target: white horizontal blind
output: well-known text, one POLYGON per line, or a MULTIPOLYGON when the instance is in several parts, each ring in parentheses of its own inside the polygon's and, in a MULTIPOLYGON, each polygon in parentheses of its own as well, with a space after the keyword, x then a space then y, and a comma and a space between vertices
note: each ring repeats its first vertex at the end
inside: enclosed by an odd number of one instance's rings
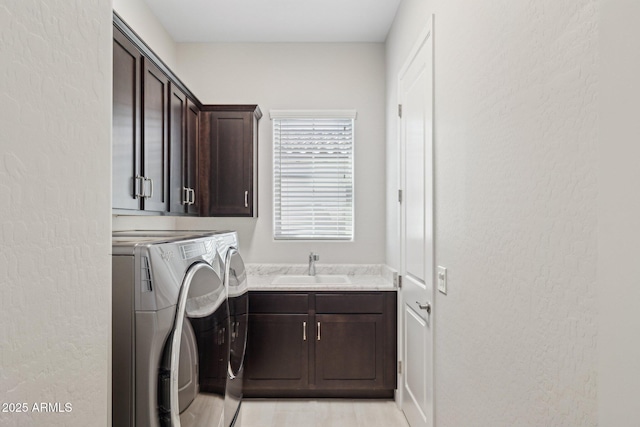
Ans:
POLYGON ((272 112, 274 137, 274 238, 285 240, 353 240, 353 171, 354 121, 353 117, 326 117, 326 114, 318 114, 319 117, 275 117, 272 112))

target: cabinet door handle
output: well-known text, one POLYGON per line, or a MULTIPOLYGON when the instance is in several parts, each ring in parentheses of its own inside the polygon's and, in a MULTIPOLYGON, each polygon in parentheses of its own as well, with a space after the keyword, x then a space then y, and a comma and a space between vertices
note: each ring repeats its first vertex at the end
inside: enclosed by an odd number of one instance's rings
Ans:
POLYGON ((244 196, 244 204, 245 208, 248 208, 249 206, 249 200, 248 195, 249 197, 249 192, 247 191, 245 191, 244 196))
POLYGON ((144 198, 145 196, 145 178, 139 175, 136 175, 134 185, 135 186, 134 190, 134 194, 135 198, 144 198))
POLYGON ((189 199, 190 189, 186 187, 183 187, 184 197, 183 195, 183 200, 182 204, 185 205, 189 204, 189 199))
POLYGON ((303 323, 303 341, 306 341, 307 339, 307 323, 305 320, 303 323))
POLYGON ((148 198, 152 198, 153 196, 153 179, 145 177, 142 179, 146 182, 147 180, 149 183, 150 193, 147 197, 146 192, 146 185, 145 187, 144 196, 142 197, 148 198))
POLYGON ((317 322, 317 340, 320 341, 321 339, 321 323, 319 322, 317 322))

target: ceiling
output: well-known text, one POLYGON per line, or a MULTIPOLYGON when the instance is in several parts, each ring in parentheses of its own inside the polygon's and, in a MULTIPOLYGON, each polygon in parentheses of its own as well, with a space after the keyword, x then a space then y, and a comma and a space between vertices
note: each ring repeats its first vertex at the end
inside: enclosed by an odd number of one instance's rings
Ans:
POLYGON ((149 7, 176 42, 384 42, 401 0, 145 0, 149 7))

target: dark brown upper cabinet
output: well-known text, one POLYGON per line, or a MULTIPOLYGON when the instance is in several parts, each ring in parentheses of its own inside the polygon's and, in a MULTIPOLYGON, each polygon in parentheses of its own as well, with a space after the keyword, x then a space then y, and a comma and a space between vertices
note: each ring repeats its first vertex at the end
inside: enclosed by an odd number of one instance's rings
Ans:
POLYGON ((170 188, 169 205, 169 212, 173 214, 188 214, 197 215, 199 210, 199 198, 197 180, 197 151, 199 119, 199 109, 176 84, 171 84, 169 96, 170 160, 169 184, 170 188))
POLYGON ((168 116, 168 100, 169 78, 140 52, 137 48, 118 28, 114 26, 113 57, 113 191, 112 205, 114 209, 153 212, 166 212, 168 207, 168 175, 169 171, 168 158, 169 153, 168 116))
POLYGON ((257 217, 257 163, 258 121, 262 117, 262 113, 257 105, 204 105, 201 112, 200 163, 201 184, 203 196, 201 202, 201 216, 222 216, 257 217))
POLYGON ((114 11, 113 54, 113 214, 130 214, 225 216, 257 217, 257 158, 258 122, 262 115, 257 105, 202 105, 180 80, 126 23, 114 11))
POLYGON ((114 27, 113 50, 113 77, 112 134, 113 167, 112 174, 112 205, 114 209, 138 210, 142 208, 142 200, 139 196, 139 182, 136 177, 142 176, 141 167, 141 115, 140 102, 142 90, 140 86, 142 55, 134 45, 118 29, 114 27))

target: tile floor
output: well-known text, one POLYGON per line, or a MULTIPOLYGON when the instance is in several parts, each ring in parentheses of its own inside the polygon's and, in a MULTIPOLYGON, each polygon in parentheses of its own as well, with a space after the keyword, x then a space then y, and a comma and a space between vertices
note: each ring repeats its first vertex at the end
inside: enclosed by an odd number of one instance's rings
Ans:
POLYGON ((392 400, 381 400, 317 399, 310 400, 302 399, 244 399, 242 405, 242 427, 409 427, 402 413, 392 400))

